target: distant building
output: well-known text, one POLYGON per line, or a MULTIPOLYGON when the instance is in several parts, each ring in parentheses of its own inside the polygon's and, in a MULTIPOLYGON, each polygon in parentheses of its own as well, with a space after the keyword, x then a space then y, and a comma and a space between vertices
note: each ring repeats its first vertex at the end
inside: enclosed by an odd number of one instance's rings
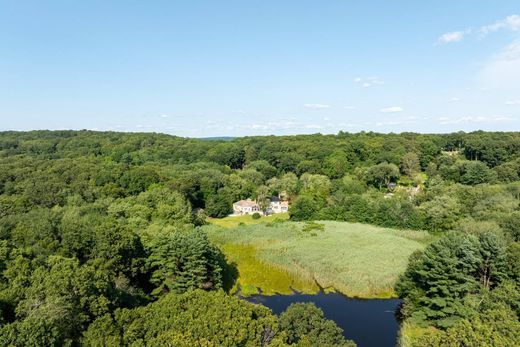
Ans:
MULTIPOLYGON (((249 199, 241 200, 233 204, 233 215, 246 215, 263 212, 259 205, 256 201, 249 199)), ((269 198, 270 203, 268 207, 265 212, 267 214, 273 214, 284 213, 288 212, 288 201, 283 201, 278 197, 274 196, 269 198)))
POLYGON ((241 200, 233 204, 233 214, 237 215, 252 214, 256 212, 261 212, 259 205, 254 201, 250 199, 246 199, 248 200, 241 200))
POLYGON ((270 202, 269 206, 266 211, 268 214, 279 213, 283 213, 288 212, 288 202, 286 201, 282 201, 279 197, 275 196, 271 196, 273 197, 270 197, 270 202))

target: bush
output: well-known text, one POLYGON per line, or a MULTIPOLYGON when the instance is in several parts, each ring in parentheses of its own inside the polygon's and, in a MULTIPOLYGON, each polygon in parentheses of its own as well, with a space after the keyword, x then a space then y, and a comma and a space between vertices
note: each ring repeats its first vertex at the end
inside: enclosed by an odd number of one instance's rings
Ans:
POLYGON ((256 212, 252 215, 252 219, 257 220, 261 218, 261 215, 257 212, 256 212))
POLYGON ((320 231, 324 231, 325 227, 323 224, 320 224, 312 221, 310 222, 306 222, 302 229, 302 231, 306 232, 310 232, 316 230, 320 231))

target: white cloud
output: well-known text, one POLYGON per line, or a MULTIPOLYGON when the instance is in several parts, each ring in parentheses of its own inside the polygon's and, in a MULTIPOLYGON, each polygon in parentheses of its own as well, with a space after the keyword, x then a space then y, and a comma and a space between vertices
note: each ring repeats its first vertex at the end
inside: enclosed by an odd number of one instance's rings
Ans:
POLYGON ((280 120, 282 121, 269 121, 262 123, 248 123, 240 124, 232 123, 234 124, 220 122, 212 124, 205 126, 209 129, 226 130, 243 130, 266 131, 275 131, 296 129, 299 125, 297 123, 290 121, 280 120))
POLYGON ((486 36, 490 33, 498 31, 502 29, 505 29, 513 31, 520 31, 520 15, 511 15, 490 25, 487 25, 480 28, 479 32, 482 36, 486 36))
POLYGON ((313 109, 324 109, 329 108, 332 106, 325 104, 313 104, 307 103, 309 104, 304 104, 305 109, 306 108, 313 109))
POLYGON ((461 101, 461 99, 457 97, 453 97, 449 99, 448 102, 452 103, 461 101))
POLYGON ((364 78, 358 77, 354 79, 354 82, 360 85, 365 88, 367 88, 376 85, 383 85, 385 82, 377 76, 369 76, 371 77, 366 77, 364 78))
POLYGON ((307 124, 309 125, 305 125, 304 128, 309 129, 322 129, 323 127, 319 125, 311 124, 307 124))
POLYGON ((439 43, 449 43, 458 42, 464 39, 466 33, 469 33, 469 29, 468 31, 458 31, 445 33, 438 38, 439 43))
POLYGON ((397 106, 393 106, 393 107, 382 108, 380 111, 380 112, 385 113, 395 113, 404 111, 404 109, 400 107, 397 106))
POLYGON ((509 100, 511 101, 506 101, 505 104, 508 105, 520 105, 520 100, 509 100))
POLYGON ((480 27, 478 30, 473 30, 470 28, 464 30, 449 32, 443 34, 438 38, 438 42, 442 44, 450 43, 459 42, 466 38, 469 35, 474 34, 478 34, 482 39, 489 34, 503 29, 513 31, 515 32, 520 31, 520 15, 515 14, 507 17, 494 23, 480 27))
POLYGON ((344 106, 344 109, 349 110, 354 110, 357 108, 354 106, 344 106))
POLYGON ((168 118, 169 116, 165 114, 160 115, 161 118, 168 118))
POLYGON ((396 119, 384 120, 376 122, 366 122, 365 124, 369 126, 374 126, 378 127, 385 126, 399 126, 416 124, 418 121, 418 117, 412 116, 409 117, 401 118, 396 119))
POLYGON ((439 123, 442 125, 458 124, 467 123, 492 123, 508 121, 512 120, 511 118, 503 116, 497 115, 490 116, 466 116, 454 118, 452 117, 442 117, 438 118, 439 123))
POLYGON ((340 127, 358 127, 361 125, 357 123, 346 123, 342 122, 344 123, 338 123, 337 125, 340 127))
POLYGON ((480 79, 484 86, 488 88, 509 88, 518 89, 520 78, 520 40, 517 40, 504 48, 500 53, 496 55, 488 62, 483 67, 480 72, 480 79))

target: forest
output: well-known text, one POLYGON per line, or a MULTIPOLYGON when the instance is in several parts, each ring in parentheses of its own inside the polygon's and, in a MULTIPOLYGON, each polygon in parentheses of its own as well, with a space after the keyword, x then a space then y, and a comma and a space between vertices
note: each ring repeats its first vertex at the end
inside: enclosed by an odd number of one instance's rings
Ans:
POLYGON ((204 231, 209 219, 225 217, 232 212, 232 202, 249 198, 260 200, 276 195, 290 201, 288 223, 307 221, 332 221, 368 224, 387 228, 427 231, 433 241, 411 254, 407 266, 395 284, 395 293, 404 300, 399 312, 402 327, 399 343, 404 346, 514 346, 520 339, 520 132, 483 132, 440 134, 378 134, 373 132, 207 139, 184 138, 161 134, 76 131, 0 132, 0 346, 353 346, 354 342, 344 339, 341 329, 313 304, 294 304, 277 317, 269 309, 243 301, 231 291, 237 280, 236 268, 204 231))

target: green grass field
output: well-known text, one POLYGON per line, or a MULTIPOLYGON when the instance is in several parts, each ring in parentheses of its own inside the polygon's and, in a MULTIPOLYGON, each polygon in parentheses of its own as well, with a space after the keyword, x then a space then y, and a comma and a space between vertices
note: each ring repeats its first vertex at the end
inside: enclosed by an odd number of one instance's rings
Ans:
POLYGON ((322 230, 306 223, 288 222, 266 223, 251 225, 242 225, 232 228, 228 228, 211 225, 204 227, 212 241, 221 246, 229 261, 237 263, 239 275, 238 284, 244 294, 255 293, 258 288, 265 294, 282 293, 289 293, 293 290, 310 293, 316 292, 320 287, 336 290, 350 297, 373 298, 385 298, 394 296, 393 286, 399 275, 405 270, 409 255, 415 250, 424 248, 433 238, 427 233, 419 231, 407 231, 383 228, 368 225, 326 221, 317 223, 323 225, 322 230))
POLYGON ((269 216, 263 216, 257 220, 253 219, 251 215, 235 216, 230 216, 223 218, 208 218, 208 222, 211 224, 216 225, 227 228, 231 228, 236 227, 243 224, 248 225, 262 224, 277 221, 282 221, 290 219, 288 213, 282 213, 278 214, 274 214, 269 216))

